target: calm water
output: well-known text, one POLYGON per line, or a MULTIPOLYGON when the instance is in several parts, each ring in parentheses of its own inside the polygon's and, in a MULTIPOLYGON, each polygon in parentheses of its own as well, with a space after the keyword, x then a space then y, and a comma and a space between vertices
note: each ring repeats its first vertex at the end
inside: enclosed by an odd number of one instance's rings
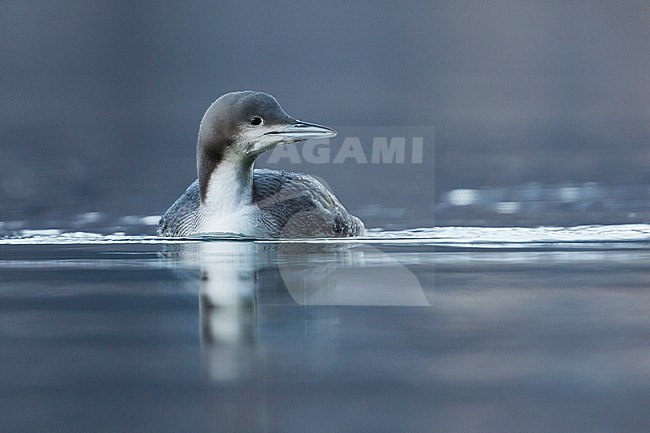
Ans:
POLYGON ((138 2, 64 1, 2 1, 0 30, 0 433, 27 432, 479 432, 648 432, 650 423, 650 271, 650 159, 648 109, 650 102, 650 9, 647 1, 519 1, 303 2, 299 8, 279 2, 138 2), (332 157, 319 161, 306 157, 307 142, 294 147, 298 160, 260 157, 257 166, 307 173, 318 178, 369 227, 382 227, 357 241, 268 242, 221 238, 162 240, 152 236, 158 217, 196 177, 195 145, 200 119, 214 98, 238 88, 272 92, 291 116, 336 128, 340 134, 325 149, 332 157), (406 158, 373 162, 374 139, 405 138, 406 158), (358 138, 364 156, 335 161, 347 138, 358 138), (423 138, 422 161, 413 158, 413 138, 423 138))
POLYGON ((447 228, 394 232, 371 232, 367 238, 348 242, 270 242, 218 239, 165 241, 152 237, 47 231, 17 231, 0 240, 0 415, 4 431, 178 432, 183 431, 478 431, 577 432, 648 431, 650 390, 650 225, 568 228, 447 228))

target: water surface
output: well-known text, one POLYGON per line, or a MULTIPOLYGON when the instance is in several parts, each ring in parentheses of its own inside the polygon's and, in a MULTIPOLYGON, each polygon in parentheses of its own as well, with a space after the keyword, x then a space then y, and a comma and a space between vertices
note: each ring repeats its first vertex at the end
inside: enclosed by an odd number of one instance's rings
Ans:
POLYGON ((645 431, 650 420, 646 409, 650 403, 650 225, 559 228, 441 228, 394 232, 373 231, 360 240, 262 241, 216 238, 170 240, 120 233, 15 230, 0 240, 0 416, 5 431, 177 432, 182 431, 585 431, 645 431))

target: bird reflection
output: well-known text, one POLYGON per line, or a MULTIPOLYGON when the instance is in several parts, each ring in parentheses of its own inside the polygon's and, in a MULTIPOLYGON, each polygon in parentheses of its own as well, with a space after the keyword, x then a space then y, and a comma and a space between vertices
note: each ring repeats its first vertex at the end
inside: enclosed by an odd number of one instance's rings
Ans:
MULTIPOLYGON (((328 325, 322 322, 308 320, 304 309, 308 307, 327 306, 430 306, 416 277, 389 254, 368 245, 360 244, 283 242, 213 241, 178 245, 178 250, 167 251, 165 256, 174 258, 188 268, 200 269, 199 288, 201 335, 205 369, 211 380, 218 382, 242 380, 271 380, 263 376, 266 368, 259 368, 262 363, 277 362, 269 358, 277 354, 270 340, 281 345, 291 341, 292 349, 300 350, 300 345, 318 344, 318 351, 336 346, 336 333, 318 327, 328 325)), ((280 360, 300 363, 300 359, 280 360)), ((302 366, 296 365, 298 372, 302 366)))

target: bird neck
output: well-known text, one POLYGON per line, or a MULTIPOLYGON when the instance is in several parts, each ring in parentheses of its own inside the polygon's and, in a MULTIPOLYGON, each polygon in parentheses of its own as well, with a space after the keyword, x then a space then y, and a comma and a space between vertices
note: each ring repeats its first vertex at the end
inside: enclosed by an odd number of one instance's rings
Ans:
POLYGON ((199 187, 201 195, 201 205, 206 211, 211 213, 232 212, 252 203, 253 185, 253 161, 248 161, 233 157, 225 157, 211 168, 211 172, 201 172, 201 164, 199 171, 199 187))

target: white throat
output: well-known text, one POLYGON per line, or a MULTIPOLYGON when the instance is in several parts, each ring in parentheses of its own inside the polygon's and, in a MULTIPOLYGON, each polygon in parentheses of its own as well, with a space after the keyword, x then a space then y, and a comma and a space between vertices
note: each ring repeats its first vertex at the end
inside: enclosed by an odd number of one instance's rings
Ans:
POLYGON ((257 236, 261 234, 256 219, 257 207, 252 203, 253 167, 244 168, 239 161, 233 161, 223 160, 214 170, 209 178, 206 196, 201 204, 199 228, 199 232, 217 232, 243 234, 249 236, 257 236))

